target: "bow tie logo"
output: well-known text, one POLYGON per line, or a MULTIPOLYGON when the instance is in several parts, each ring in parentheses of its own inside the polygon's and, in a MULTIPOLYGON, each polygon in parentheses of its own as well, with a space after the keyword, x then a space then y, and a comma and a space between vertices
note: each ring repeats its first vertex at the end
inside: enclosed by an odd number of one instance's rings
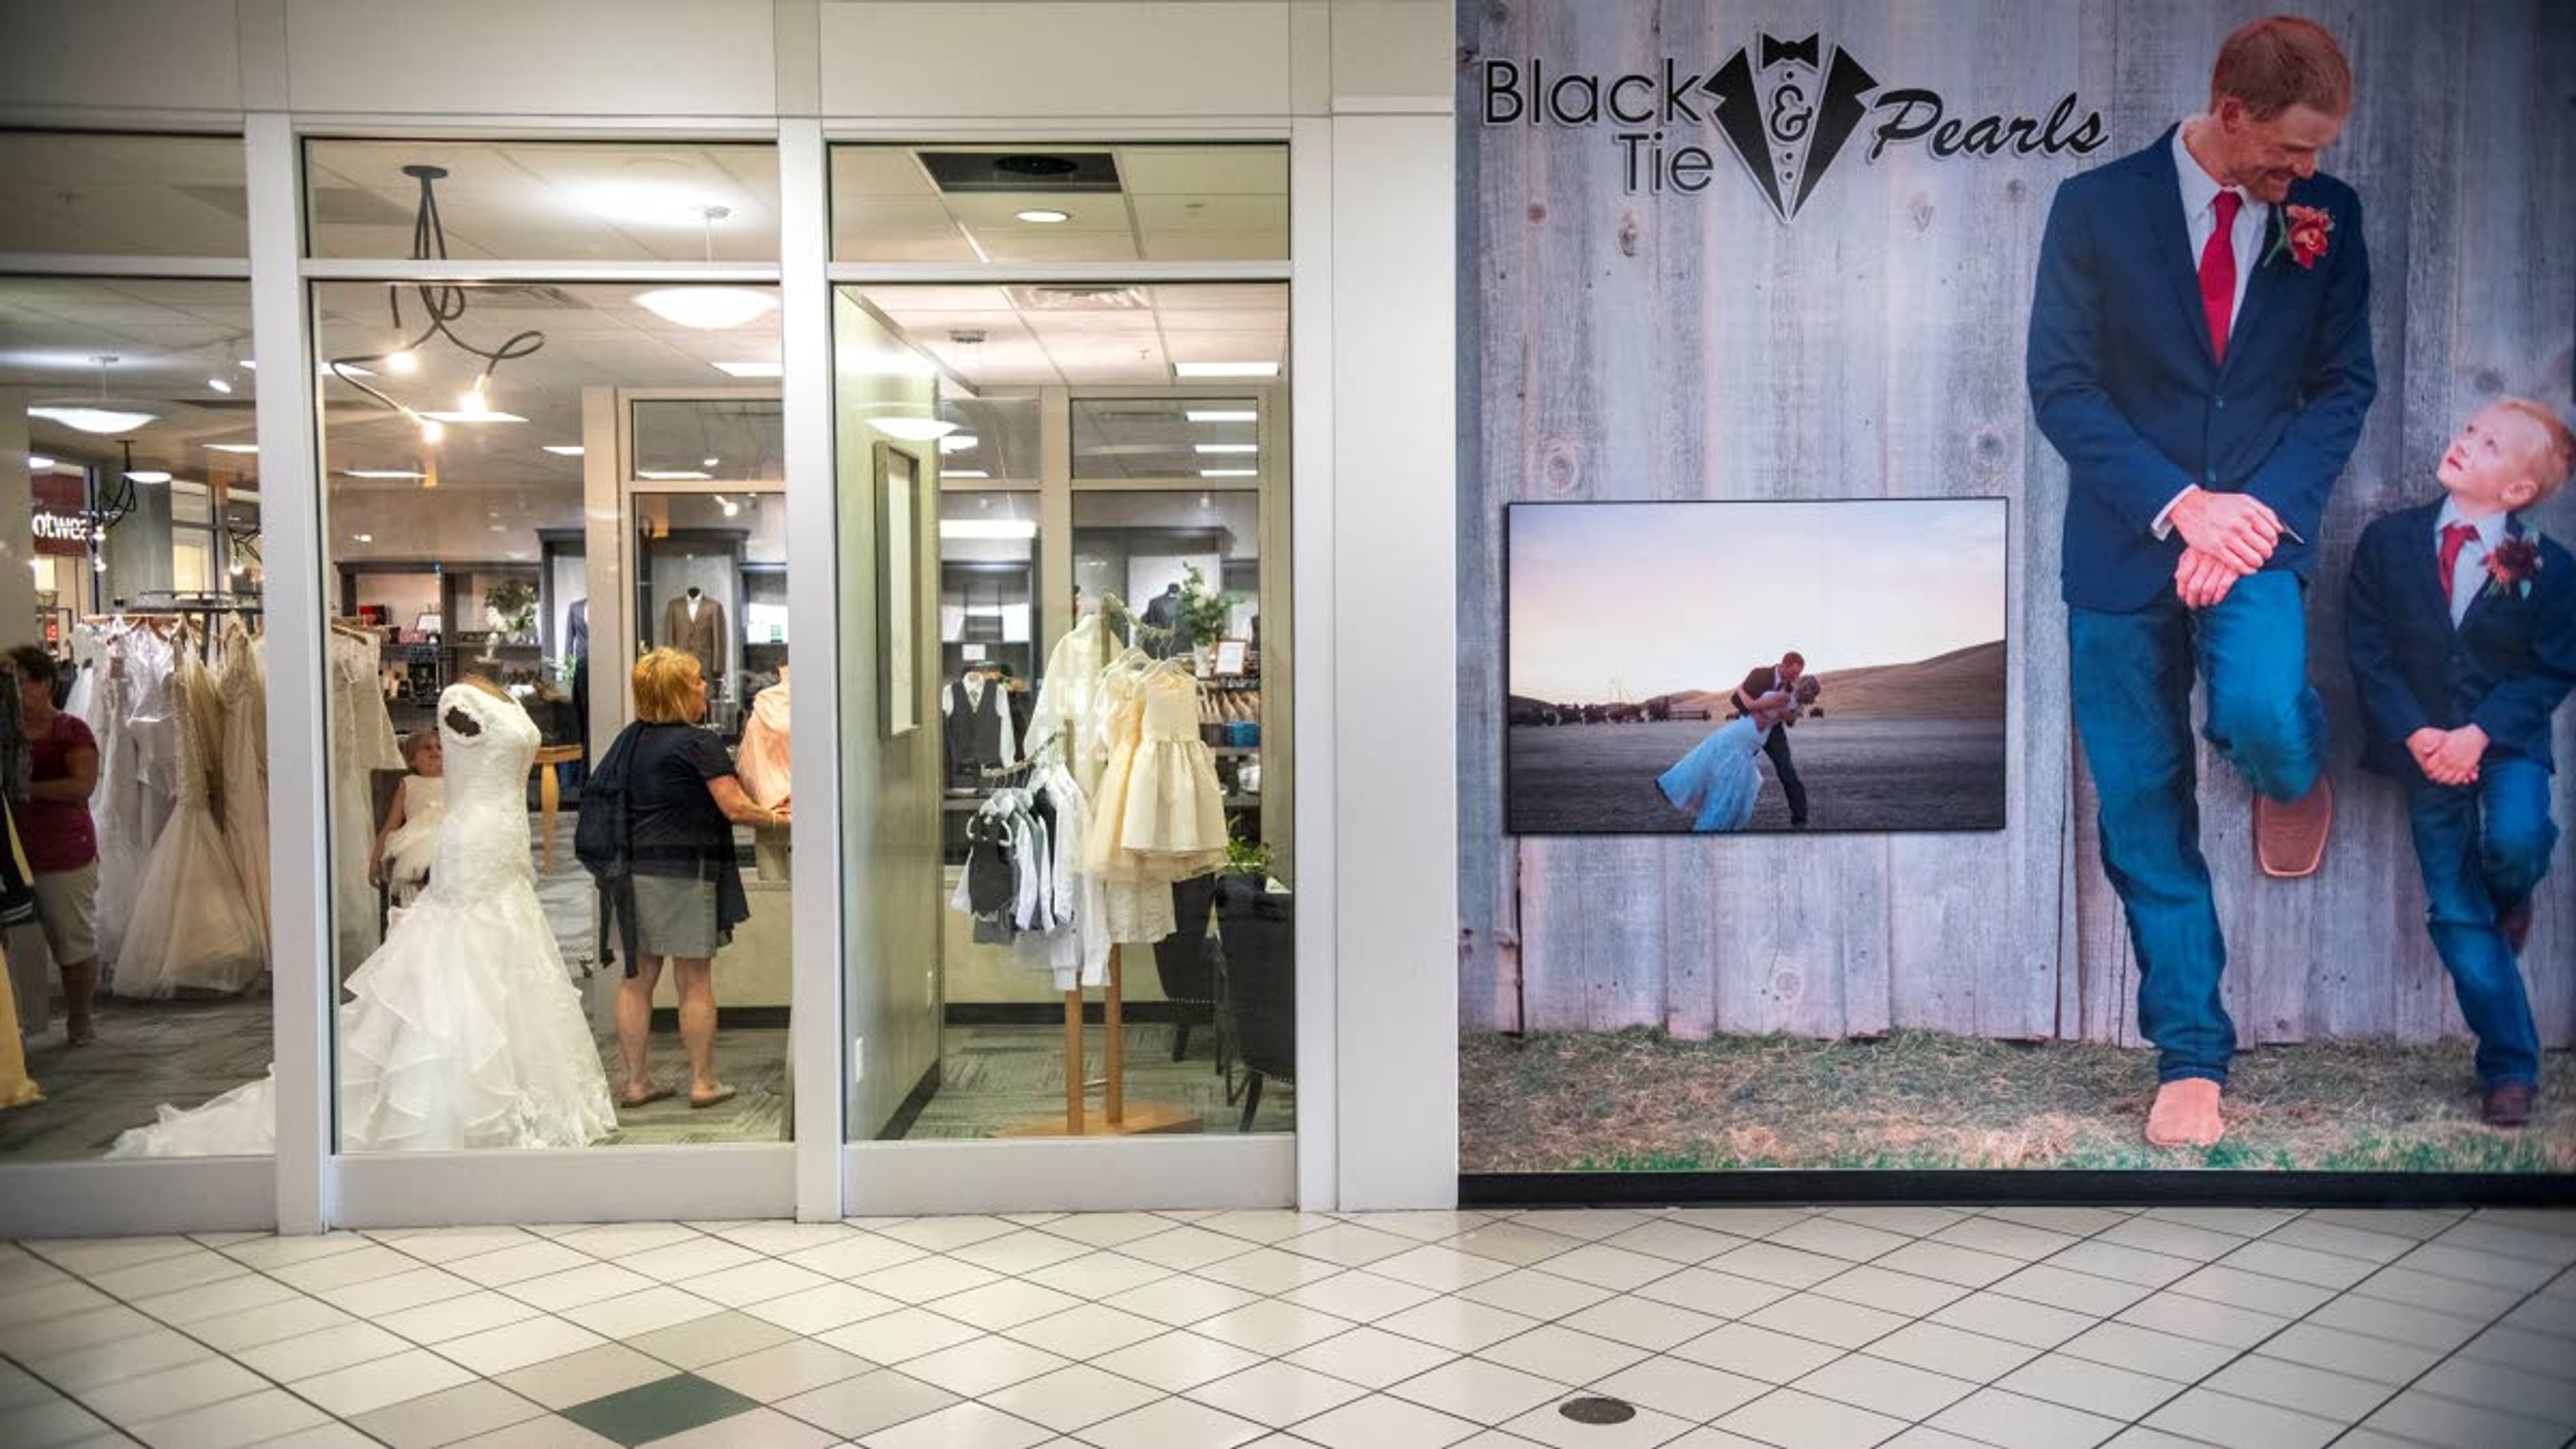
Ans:
POLYGON ((1760 59, 1759 69, 1767 71, 1780 64, 1788 62, 1802 63, 1811 69, 1821 70, 1820 53, 1820 35, 1812 34, 1799 41, 1784 42, 1766 33, 1761 36, 1759 45, 1760 59))

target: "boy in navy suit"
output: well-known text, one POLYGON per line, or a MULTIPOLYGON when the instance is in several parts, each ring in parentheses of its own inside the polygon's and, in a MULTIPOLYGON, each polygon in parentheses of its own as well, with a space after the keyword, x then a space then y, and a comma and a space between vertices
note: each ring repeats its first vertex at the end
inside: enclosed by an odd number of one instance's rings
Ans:
POLYGON ((2576 559, 2515 516, 2563 487, 2576 460, 2576 436, 2550 409, 2510 398, 2485 408, 2463 428, 2436 468, 2445 498, 2380 516, 2362 534, 2347 585, 2347 647, 2369 733, 2364 765, 2402 779, 2428 898, 2428 928, 2478 1045, 2475 1060, 2487 1123, 2522 1127, 2532 1113, 2540 1068, 2539 1040, 2516 959, 2530 925, 2532 893, 2545 872, 2558 831, 2551 818, 2552 714, 2576 684, 2576 559))

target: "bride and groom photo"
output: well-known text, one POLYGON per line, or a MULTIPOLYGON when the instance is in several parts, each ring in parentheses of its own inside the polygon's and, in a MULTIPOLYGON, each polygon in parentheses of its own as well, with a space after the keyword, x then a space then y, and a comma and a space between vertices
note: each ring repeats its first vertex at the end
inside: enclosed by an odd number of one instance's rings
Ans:
POLYGON ((1510 715, 1505 749, 1509 829, 1520 835, 1994 830, 2004 825, 2006 513, 2001 499, 1514 505, 1508 522, 1510 715))

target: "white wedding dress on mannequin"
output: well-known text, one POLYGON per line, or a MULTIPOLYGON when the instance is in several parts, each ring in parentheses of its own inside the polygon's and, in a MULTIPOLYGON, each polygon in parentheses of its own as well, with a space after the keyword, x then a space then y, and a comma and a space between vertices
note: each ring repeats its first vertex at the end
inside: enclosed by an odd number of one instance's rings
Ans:
MULTIPOLYGON (((380 948, 350 977, 339 1013, 340 1125, 343 1152, 584 1146, 616 1129, 613 1102, 583 1008, 535 894, 524 789, 541 733, 520 706, 469 684, 446 689, 439 702, 447 806, 430 881, 417 902, 394 919, 380 948)), ((273 1077, 236 1089, 190 1112, 162 1106, 158 1123, 121 1134, 111 1157, 255 1154, 274 1151, 273 1077)))

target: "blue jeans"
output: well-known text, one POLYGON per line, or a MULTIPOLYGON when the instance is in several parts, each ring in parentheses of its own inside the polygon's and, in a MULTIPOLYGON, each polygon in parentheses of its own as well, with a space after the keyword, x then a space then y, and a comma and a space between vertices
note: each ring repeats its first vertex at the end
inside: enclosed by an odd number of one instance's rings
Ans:
POLYGON ((2479 782, 2463 787, 2443 787, 2417 774, 2408 780, 2408 814, 2428 896, 2427 924, 2435 947, 2452 979, 2463 1017, 2479 1041, 2474 1063, 2482 1088, 2539 1081, 2540 1048, 2527 994, 2510 945, 2497 925, 2500 917, 2528 899, 2545 873, 2558 832, 2549 815, 2552 777, 2544 766, 2530 760, 2489 758, 2482 764, 2479 782))
POLYGON ((2266 571, 2237 581, 2223 602, 2202 610, 2186 609, 2170 591, 2141 610, 2113 613, 2070 607, 2071 689, 2075 721, 2100 798, 2099 820, 2105 869, 2124 905, 2140 971, 2139 1030, 2159 1048, 2159 1082, 2198 1077, 2224 1083, 2236 1037, 2219 992, 2226 956, 2199 836, 2196 767, 2188 710, 2195 673, 2208 685, 2205 736, 2257 791, 2278 800, 2296 799, 2312 789, 2322 770, 2327 730, 2322 702, 2306 681, 2302 587, 2291 573, 2266 571))

